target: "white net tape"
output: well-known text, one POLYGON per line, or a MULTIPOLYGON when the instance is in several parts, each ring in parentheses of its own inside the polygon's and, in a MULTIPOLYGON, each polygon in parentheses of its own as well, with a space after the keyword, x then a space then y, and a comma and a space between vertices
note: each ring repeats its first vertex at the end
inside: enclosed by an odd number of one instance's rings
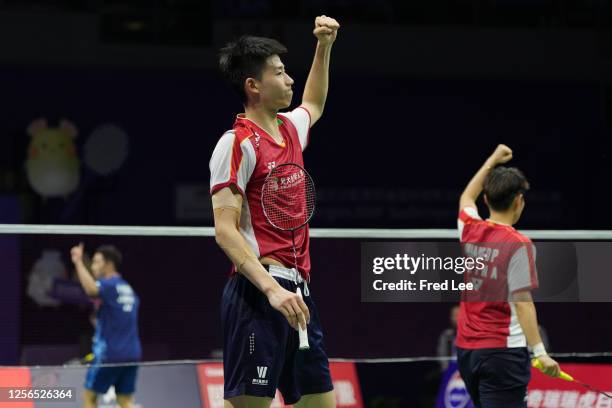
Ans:
MULTIPOLYGON (((158 226, 112 226, 90 225, 46 225, 24 224, 0 224, 0 234, 22 234, 95 235, 128 236, 177 236, 187 237, 191 236, 214 237, 214 227, 180 227, 158 226)), ((312 228, 309 235, 314 238, 380 239, 457 239, 457 229, 362 229, 340 228, 312 228)), ((533 239, 564 240, 612 240, 612 230, 520 230, 524 234, 533 239)))

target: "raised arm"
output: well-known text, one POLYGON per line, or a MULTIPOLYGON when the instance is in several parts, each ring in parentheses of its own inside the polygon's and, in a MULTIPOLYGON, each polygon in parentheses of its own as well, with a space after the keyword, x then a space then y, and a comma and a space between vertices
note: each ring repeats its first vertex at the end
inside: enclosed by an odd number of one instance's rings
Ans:
POLYGON ((75 267, 79 281, 85 292, 89 296, 95 297, 99 294, 99 290, 96 284, 96 282, 91 273, 86 266, 83 259, 84 253, 84 244, 80 243, 79 245, 75 246, 71 249, 71 259, 75 267))
POLYGON ((483 189, 484 181, 491 170, 498 165, 505 163, 512 159, 512 151, 507 145, 500 144, 493 153, 484 163, 472 178, 461 195, 459 205, 459 209, 460 211, 467 207, 476 207, 476 201, 483 189))
POLYGON ((323 15, 315 18, 315 26, 313 33, 318 40, 314 58, 306 83, 302 100, 302 106, 306 108, 310 113, 311 117, 311 127, 321 117, 327 97, 329 81, 329 68, 332 45, 336 38, 340 25, 335 19, 323 15))
POLYGON ((233 185, 222 189, 213 194, 212 199, 214 213, 215 233, 216 242, 236 267, 238 272, 242 274, 262 292, 266 295, 271 305, 285 316, 291 326, 296 329, 298 322, 305 328, 310 317, 308 309, 300 296, 285 289, 266 271, 253 251, 239 231, 239 224, 243 198, 241 194, 233 185))

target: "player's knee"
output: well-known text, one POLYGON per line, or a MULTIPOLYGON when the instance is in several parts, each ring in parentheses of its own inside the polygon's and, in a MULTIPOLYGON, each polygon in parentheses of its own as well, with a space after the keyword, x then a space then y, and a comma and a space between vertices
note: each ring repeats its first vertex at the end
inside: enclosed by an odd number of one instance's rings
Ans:
POLYGON ((131 408, 134 406, 133 403, 133 395, 119 394, 116 396, 117 402, 121 408, 131 408))
POLYGON ((224 408, 268 408, 271 406, 272 400, 271 398, 260 397, 242 396, 231 398, 228 400, 224 400, 224 408))
POLYGON ((311 394, 303 395, 299 401, 293 407, 300 408, 336 408, 336 401, 334 392, 333 390, 328 392, 315 394, 311 394))
POLYGON ((83 394, 83 402, 91 404, 95 404, 97 401, 97 395, 95 392, 86 389, 83 394))

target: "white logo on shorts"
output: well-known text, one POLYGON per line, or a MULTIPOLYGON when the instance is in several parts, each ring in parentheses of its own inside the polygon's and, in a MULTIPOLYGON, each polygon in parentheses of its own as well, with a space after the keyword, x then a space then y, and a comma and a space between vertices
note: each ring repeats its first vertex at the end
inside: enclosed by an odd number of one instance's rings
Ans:
POLYGON ((255 378, 253 379, 252 384, 257 385, 268 385, 268 381, 269 380, 265 379, 267 372, 268 367, 266 366, 257 366, 257 373, 259 378, 255 378))
POLYGON ((267 369, 267 367, 265 366, 258 366, 257 369, 258 374, 259 378, 263 378, 262 379, 266 377, 267 369))

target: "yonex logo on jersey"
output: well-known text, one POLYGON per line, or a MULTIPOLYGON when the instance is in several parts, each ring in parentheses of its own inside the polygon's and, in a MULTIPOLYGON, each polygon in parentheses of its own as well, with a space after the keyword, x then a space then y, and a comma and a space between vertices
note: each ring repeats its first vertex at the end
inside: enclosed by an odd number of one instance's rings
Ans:
POLYGON ((273 162, 269 162, 268 161, 267 166, 270 171, 276 167, 276 165, 275 161, 271 161, 273 162))
POLYGON ((268 380, 264 378, 267 376, 267 371, 268 367, 266 366, 257 366, 257 373, 259 378, 255 378, 252 380, 252 384, 257 385, 268 385, 268 380))

